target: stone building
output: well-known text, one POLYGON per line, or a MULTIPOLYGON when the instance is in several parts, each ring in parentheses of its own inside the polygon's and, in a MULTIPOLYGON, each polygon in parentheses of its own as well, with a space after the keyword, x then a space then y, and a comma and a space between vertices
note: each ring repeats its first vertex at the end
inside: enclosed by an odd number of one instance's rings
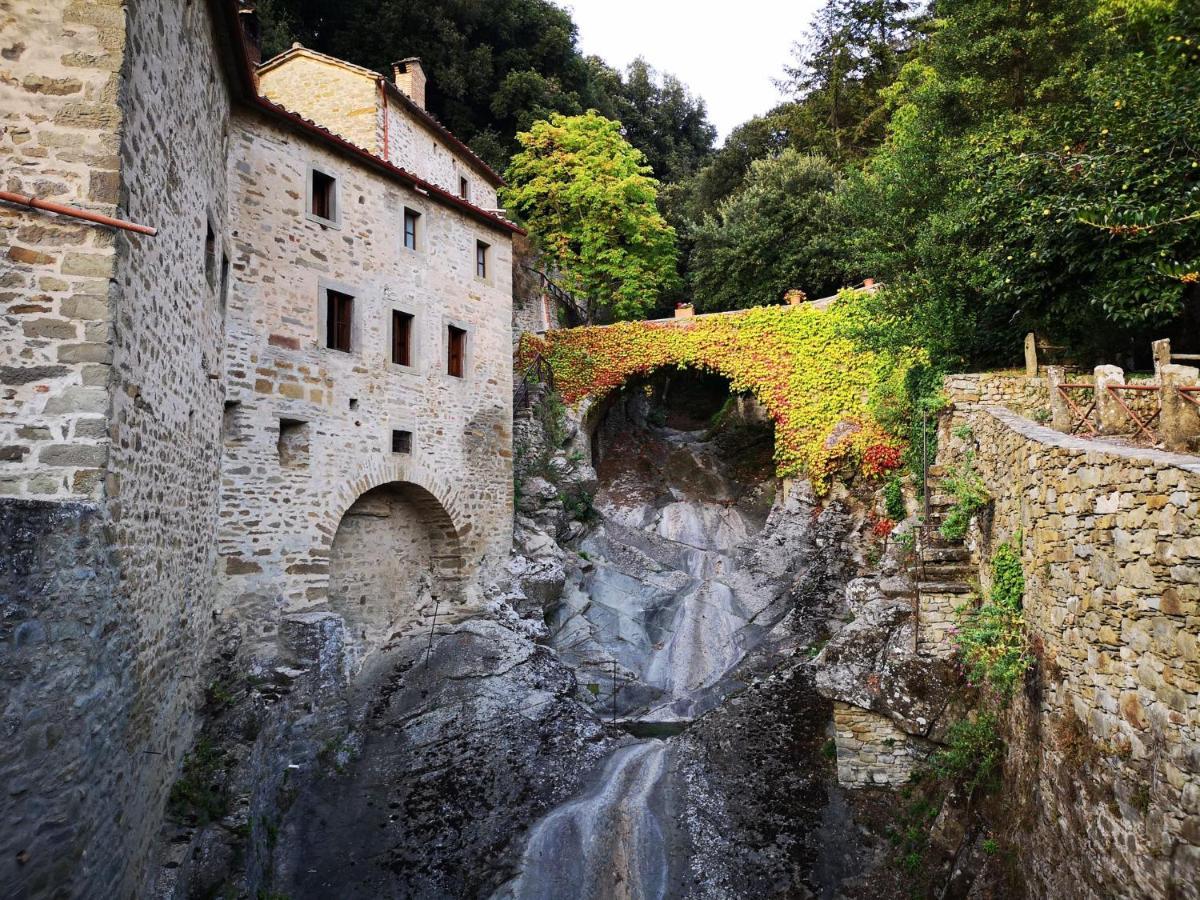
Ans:
POLYGON ((0 881, 11 896, 127 896, 144 893, 166 800, 196 730, 196 708, 216 628, 240 630, 246 668, 267 671, 295 656, 278 635, 335 623, 348 651, 338 665, 350 673, 390 635, 418 621, 432 601, 455 613, 472 605, 477 571, 507 552, 511 539, 511 226, 495 209, 499 177, 423 110, 423 73, 414 59, 397 65, 396 83, 297 47, 263 67, 262 97, 245 19, 233 2, 14 0, 0 15, 0 189, 152 226, 153 237, 0 202, 0 391, 0 709, 3 719, 0 747, 0 881), (347 72, 375 99, 352 107, 284 108, 304 97, 339 96, 347 72))

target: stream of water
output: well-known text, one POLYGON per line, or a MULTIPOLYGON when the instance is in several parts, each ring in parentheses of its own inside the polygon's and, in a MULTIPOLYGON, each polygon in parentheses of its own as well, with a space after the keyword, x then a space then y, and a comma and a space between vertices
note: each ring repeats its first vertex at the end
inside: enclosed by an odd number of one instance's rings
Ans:
MULTIPOLYGON (((722 460, 698 433, 659 429, 659 436, 670 448, 656 491, 621 491, 622 472, 610 474, 596 500, 601 521, 581 546, 595 565, 565 593, 566 600, 555 621, 554 646, 583 682, 608 690, 599 699, 635 733, 680 727, 721 702, 734 685, 727 679, 765 629, 754 622, 776 596, 772 586, 750 576, 738 562, 744 548, 762 529, 762 513, 737 502, 742 488, 727 477, 722 460)), ((669 896, 670 862, 678 853, 668 810, 673 770, 671 740, 667 738, 648 738, 625 745, 610 757, 594 782, 581 795, 552 810, 530 830, 519 876, 496 895, 515 900, 652 900, 669 896)))

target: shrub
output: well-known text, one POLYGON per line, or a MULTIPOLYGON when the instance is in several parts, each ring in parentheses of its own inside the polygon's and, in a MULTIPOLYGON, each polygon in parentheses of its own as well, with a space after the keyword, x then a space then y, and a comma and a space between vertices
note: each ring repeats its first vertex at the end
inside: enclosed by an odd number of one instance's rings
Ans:
POLYGON ((1011 545, 1005 544, 998 548, 992 559, 992 588, 989 600, 978 608, 963 605, 957 612, 957 626, 953 639, 961 655, 968 677, 972 683, 989 686, 1002 701, 1008 699, 1033 661, 1021 609, 1024 587, 1024 576, 1019 557, 1011 545))
POLYGON ((906 518, 907 512, 903 495, 903 486, 898 476, 892 476, 885 485, 884 492, 885 510, 887 517, 898 522, 906 518))
POLYGON ((997 786, 1004 750, 1004 745, 999 735, 996 713, 989 711, 980 711, 972 717, 955 723, 949 730, 947 746, 933 756, 932 766, 936 774, 964 785, 969 793, 979 789, 989 790, 997 786))
POLYGON ((971 517, 988 503, 989 496, 982 480, 973 468, 974 456, 973 451, 967 451, 962 462, 947 476, 943 479, 943 487, 956 501, 938 531, 945 540, 960 540, 965 536, 971 517))

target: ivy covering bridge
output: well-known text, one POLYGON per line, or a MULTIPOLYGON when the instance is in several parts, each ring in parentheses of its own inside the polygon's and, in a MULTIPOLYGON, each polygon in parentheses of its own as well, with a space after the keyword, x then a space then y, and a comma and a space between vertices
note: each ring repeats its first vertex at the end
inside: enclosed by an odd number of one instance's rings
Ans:
POLYGON ((881 475, 901 465, 904 443, 895 424, 902 416, 905 376, 920 354, 896 355, 865 350, 854 338, 862 301, 847 291, 825 310, 808 305, 758 307, 738 312, 663 321, 638 321, 549 331, 543 336, 523 335, 517 361, 523 371, 540 356, 548 363, 564 402, 574 405, 587 398, 599 400, 628 381, 665 367, 694 368, 727 377, 733 392, 750 392, 767 410, 775 425, 775 463, 779 476, 807 475, 820 490, 828 487, 832 473, 845 465, 871 477, 881 475))

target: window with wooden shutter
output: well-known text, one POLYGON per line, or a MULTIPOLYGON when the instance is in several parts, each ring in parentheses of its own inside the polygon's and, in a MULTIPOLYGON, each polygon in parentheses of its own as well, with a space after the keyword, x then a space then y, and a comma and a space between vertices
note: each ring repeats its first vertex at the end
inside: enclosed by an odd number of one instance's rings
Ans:
POLYGON ((311 214, 316 217, 335 222, 337 213, 336 206, 336 179, 326 173, 313 169, 311 173, 311 214))
POLYGON ((353 296, 333 290, 327 290, 327 326, 326 343, 329 348, 345 352, 352 352, 353 296))
POLYGON ((465 359, 466 331, 454 326, 448 326, 447 356, 447 371, 450 376, 464 378, 465 359))
POLYGON ((407 366, 412 366, 412 355, 411 351, 413 316, 395 309, 392 313, 392 364, 407 366))

